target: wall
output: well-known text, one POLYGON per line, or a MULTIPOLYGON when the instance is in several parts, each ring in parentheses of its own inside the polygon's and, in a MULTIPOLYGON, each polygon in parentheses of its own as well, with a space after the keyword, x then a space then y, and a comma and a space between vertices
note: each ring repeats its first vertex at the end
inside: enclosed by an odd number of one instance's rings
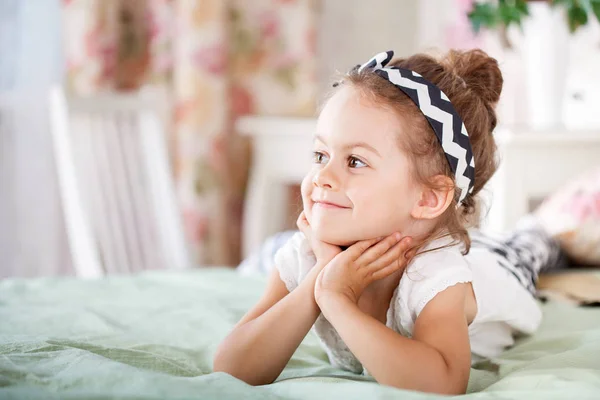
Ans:
POLYGON ((413 0, 321 0, 320 5, 320 12, 318 48, 318 74, 320 98, 328 91, 331 86, 333 74, 337 71, 345 72, 357 64, 365 62, 375 54, 382 51, 393 50, 397 56, 411 55, 416 49, 416 43, 418 2, 413 0))

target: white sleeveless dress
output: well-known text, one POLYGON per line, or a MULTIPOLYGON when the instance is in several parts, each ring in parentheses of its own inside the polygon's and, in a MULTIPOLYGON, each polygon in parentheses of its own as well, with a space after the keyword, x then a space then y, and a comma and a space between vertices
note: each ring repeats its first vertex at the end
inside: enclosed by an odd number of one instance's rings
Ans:
MULTIPOLYGON (((410 338, 417 318, 428 302, 445 289, 459 283, 471 282, 476 297, 478 312, 468 329, 473 362, 498 355, 504 349, 514 343, 513 336, 517 333, 532 334, 541 322, 542 314, 536 299, 510 268, 506 268, 487 248, 473 246, 467 256, 462 255, 458 244, 417 256, 406 269, 393 295, 387 313, 386 325, 397 333, 410 338)), ((280 277, 290 292, 296 288, 315 264, 316 260, 304 235, 299 231, 275 254, 275 266, 279 271, 280 277)), ((332 365, 357 373, 367 373, 359 361, 351 352, 325 317, 320 315, 313 327, 332 365)), ((447 245, 451 239, 445 238, 431 242, 425 249, 433 249, 447 245)))

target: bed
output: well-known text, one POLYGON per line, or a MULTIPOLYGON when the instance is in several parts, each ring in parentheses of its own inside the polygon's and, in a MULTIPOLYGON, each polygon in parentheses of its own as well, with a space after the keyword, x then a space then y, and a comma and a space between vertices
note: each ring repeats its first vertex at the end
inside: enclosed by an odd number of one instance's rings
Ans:
MULTIPOLYGON (((92 280, 68 278, 9 279, 0 282, 0 399, 102 399, 106 398, 141 399, 230 399, 289 399, 312 398, 335 399, 418 399, 430 396, 379 385, 367 377, 356 375, 331 367, 312 332, 305 339, 278 380, 272 385, 253 387, 223 373, 211 373, 212 357, 220 341, 260 295, 266 280, 259 276, 242 276, 233 270, 221 267, 177 272, 155 271, 128 276, 113 276, 92 280)), ((520 338, 516 346, 496 359, 477 365, 472 371, 466 399, 600 398, 600 308, 576 307, 560 302, 549 301, 543 305, 544 321, 539 331, 532 337, 520 338)))

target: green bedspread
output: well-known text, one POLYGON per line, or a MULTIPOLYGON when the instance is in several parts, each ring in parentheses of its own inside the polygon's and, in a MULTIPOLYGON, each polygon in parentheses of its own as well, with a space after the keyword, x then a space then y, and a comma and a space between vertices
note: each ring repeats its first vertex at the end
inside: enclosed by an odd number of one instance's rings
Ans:
MULTIPOLYGON (((69 278, 0 281, 0 398, 65 399, 133 398, 266 399, 284 398, 289 399, 405 399, 428 398, 432 396, 381 386, 365 377, 354 375, 331 367, 312 333, 306 338, 276 383, 261 387, 252 387, 224 373, 211 373, 212 357, 218 344, 249 307, 257 300, 264 286, 264 279, 243 277, 230 270, 208 269, 185 272, 153 272, 131 277, 113 277, 101 280, 85 281, 69 278)), ((547 398, 568 399, 600 399, 600 308, 576 308, 558 303, 543 305, 545 317, 540 331, 533 337, 521 339, 518 345, 501 356, 472 370, 468 398, 500 398, 523 399, 547 398)))

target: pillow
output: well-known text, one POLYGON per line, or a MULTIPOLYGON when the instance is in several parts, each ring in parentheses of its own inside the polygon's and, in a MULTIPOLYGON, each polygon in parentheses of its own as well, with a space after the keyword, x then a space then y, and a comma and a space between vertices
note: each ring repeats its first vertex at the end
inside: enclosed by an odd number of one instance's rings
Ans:
POLYGON ((558 240, 562 248, 573 261, 579 264, 600 266, 600 167, 581 176, 563 187, 546 199, 536 211, 536 215, 544 228, 554 237, 558 240))

